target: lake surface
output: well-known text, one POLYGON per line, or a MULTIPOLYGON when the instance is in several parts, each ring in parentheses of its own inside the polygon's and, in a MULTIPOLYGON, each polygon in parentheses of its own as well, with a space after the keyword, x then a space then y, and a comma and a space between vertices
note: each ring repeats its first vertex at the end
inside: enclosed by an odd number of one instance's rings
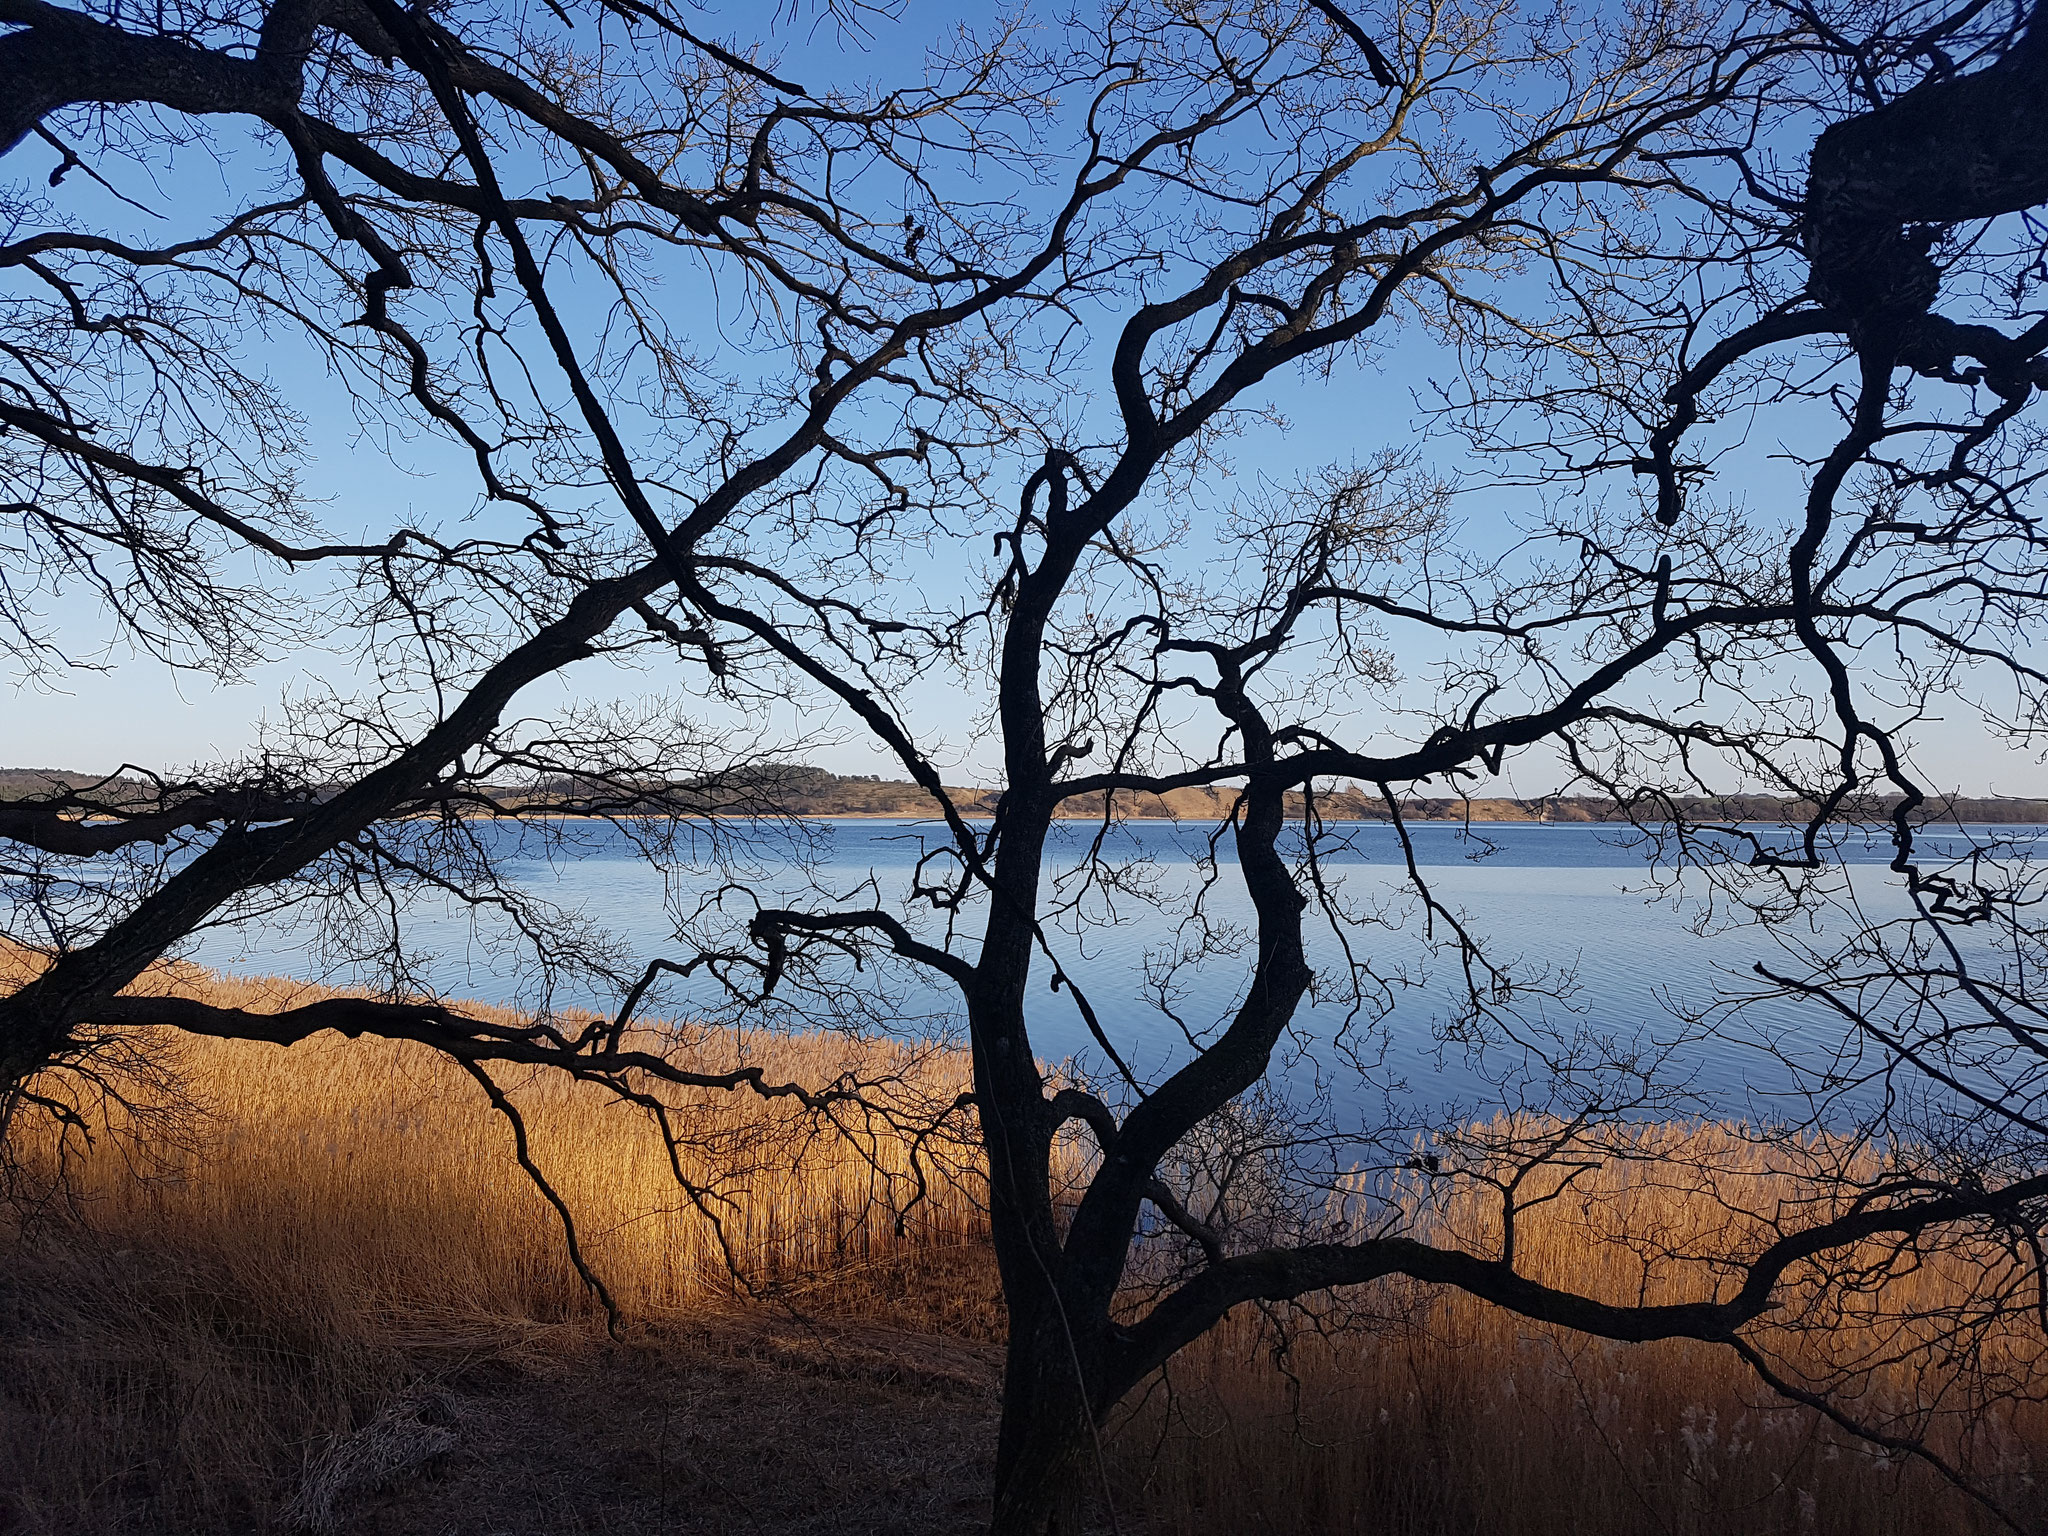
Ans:
MULTIPOLYGON (((1654 1047, 1667 1051, 1655 1075, 1686 1093, 1645 1098, 1645 1111, 1781 1117, 1791 1076, 1759 1041, 1814 1055, 1840 1038, 1841 1024, 1823 1008, 1779 1001, 1751 1009, 1711 1039, 1686 1019, 1758 984, 1754 964, 1788 965, 1786 941, 1823 943, 1840 922, 1800 920, 1776 932, 1727 920, 1702 875, 1673 879, 1634 829, 1601 824, 1422 824, 1411 827, 1419 870, 1438 900, 1482 940, 1509 984, 1484 989, 1498 1016, 1485 1025, 1464 1019, 1456 956, 1431 943, 1392 828, 1375 822, 1338 827, 1320 862, 1337 899, 1363 920, 1342 925, 1353 954, 1389 985, 1369 988, 1365 1006, 1342 985, 1325 985, 1298 1016, 1279 1075, 1297 1098, 1323 1101, 1340 1120, 1384 1118, 1398 1106, 1433 1111, 1550 1102, 1560 1059, 1573 1093, 1624 1097, 1642 1086, 1613 1063, 1654 1047)), ((621 829, 599 822, 558 822, 543 830, 474 822, 464 832, 501 864, 514 893, 539 905, 527 921, 544 940, 590 929, 614 943, 614 978, 692 952, 678 932, 739 943, 754 905, 826 907, 828 897, 898 910, 921 855, 946 839, 931 823, 844 820, 805 824, 799 846, 765 835, 714 859, 708 843, 682 847, 665 870, 652 867, 621 829)), ((1212 828, 1195 823, 1130 822, 1110 835, 1101 857, 1129 893, 1073 885, 1096 825, 1060 823, 1049 861, 1078 907, 1047 930, 1048 943, 1139 1081, 1154 1082, 1227 1020, 1245 981, 1243 954, 1219 953, 1184 969, 1164 995, 1148 984, 1166 955, 1182 947, 1212 828)), ((619 981, 572 971, 549 974, 509 938, 500 916, 417 891, 402 898, 414 983, 460 999, 617 1008, 619 981)), ((848 1023, 930 1036, 960 1025, 950 994, 918 973, 890 966, 833 973, 851 992, 784 990, 773 1013, 789 1025, 848 1023)), ((206 935, 191 957, 210 965, 347 981, 373 980, 382 964, 371 933, 347 938, 277 917, 206 935)), ((1046 963, 1030 1009, 1035 1045, 1045 1059, 1073 1058, 1099 1081, 1116 1071, 1046 963)), ((1851 833, 1834 844, 1822 883, 1880 916, 1900 912, 1884 841, 1851 833)), ((1217 843, 1205 904, 1208 931, 1227 939, 1250 919, 1228 838, 1217 843)), ((658 993, 657 1012, 673 1017, 759 1020, 703 974, 658 993)), ((1311 921, 1311 958, 1331 983, 1344 976, 1343 951, 1328 921, 1311 921)), ((2048 828, 2001 827, 1970 832, 1999 839, 2003 856, 2025 859, 2048 828)), ((1926 858, 1967 849, 1964 835, 1928 832, 1926 858)), ((922 933, 939 939, 932 917, 911 910, 922 933)), ((1788 841, 1782 829, 1754 829, 1768 844, 1788 841)), ((979 914, 969 909, 959 927, 970 937, 979 914)))

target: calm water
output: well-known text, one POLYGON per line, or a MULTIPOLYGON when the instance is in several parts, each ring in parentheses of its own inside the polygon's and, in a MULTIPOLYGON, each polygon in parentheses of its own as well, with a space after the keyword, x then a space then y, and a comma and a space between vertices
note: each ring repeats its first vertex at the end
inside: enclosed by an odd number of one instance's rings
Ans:
MULTIPOLYGON (((1754 962, 1787 965, 1782 936, 1713 920, 1704 879, 1660 880, 1643 839, 1602 824, 1419 824, 1412 829, 1425 879, 1511 977, 1500 1021, 1483 1050, 1459 1019, 1454 958, 1430 945, 1390 827, 1349 826, 1323 863, 1340 901, 1363 920, 1344 927, 1354 953, 1389 984, 1362 1013, 1334 986, 1301 1011, 1281 1075, 1297 1096, 1321 1096, 1345 1117, 1381 1114, 1389 1101, 1444 1108, 1540 1098, 1551 1078, 1535 1062, 1575 1052, 1582 1063, 1677 1040, 1658 1077, 1690 1086, 1692 1109, 1768 1116, 1787 1076, 1767 1053, 1687 1027, 1681 1017, 1756 983, 1754 962)), ((665 875, 641 858, 623 833, 602 824, 558 823, 547 839, 511 826, 476 828, 524 895, 540 903, 543 935, 589 925, 615 942, 618 972, 634 973, 652 957, 686 958, 679 930, 737 940, 754 903, 823 906, 828 895, 897 911, 921 851, 944 840, 931 825, 850 820, 812 825, 804 856, 764 840, 721 869, 703 846, 665 875)), ((1146 974, 1189 938, 1185 922, 1208 829, 1188 824, 1128 823, 1104 848, 1105 857, 1137 894, 1070 889, 1080 907, 1047 938, 1138 1078, 1152 1081, 1190 1052, 1184 1027, 1200 1036, 1226 1020, 1242 989, 1245 960, 1227 952, 1181 972, 1162 1012, 1146 974)), ((582 974, 543 975, 495 925, 435 895, 415 895, 407 904, 406 933, 421 952, 413 978, 448 995, 530 1006, 541 997, 608 1010, 618 1005, 617 983, 582 974)), ((349 943, 276 919, 209 935, 193 955, 206 964, 350 980, 372 974, 365 935, 349 943)), ((958 1025, 945 992, 911 973, 887 968, 850 975, 867 1021, 925 1034, 958 1025)), ((1034 988, 1033 1035, 1043 1057, 1074 1057, 1100 1076, 1110 1069, 1067 991, 1034 988)), ((1883 869, 1889 848, 1857 836, 1836 847, 1828 883, 1876 913, 1899 910, 1883 869)), ((1818 1010, 1779 1003, 1751 1011, 1735 1034, 1821 1050, 1840 1030, 1818 1010)), ((1225 934, 1250 918, 1226 841, 1206 904, 1210 930, 1225 934)), ((659 1010, 672 1016, 739 1017, 726 994, 700 976, 660 994, 659 1010)), ((1071 877, 1095 828, 1064 823, 1056 833, 1051 864, 1071 877)), ((845 1003, 794 991, 784 1005, 789 1023, 829 1022, 845 1003)), ((1341 950, 1325 922, 1313 929, 1312 958, 1329 975, 1341 973, 1341 950)), ((1995 828, 2019 857, 2046 828, 1995 828)), ((1577 1092, 1593 1092, 1594 1073, 1580 1072, 1577 1092)), ((1793 937, 1815 940, 1811 925, 1794 925, 1793 937)), ((1600 1078, 1610 1095, 1629 1078, 1600 1078)))

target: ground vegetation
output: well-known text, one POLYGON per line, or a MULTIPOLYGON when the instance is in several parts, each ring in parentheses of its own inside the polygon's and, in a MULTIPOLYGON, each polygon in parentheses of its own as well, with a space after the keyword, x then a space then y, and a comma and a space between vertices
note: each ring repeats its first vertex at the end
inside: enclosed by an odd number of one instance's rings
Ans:
MULTIPOLYGON (((235 680, 270 660, 319 656, 257 748, 234 761, 6 803, 8 938, 36 959, 0 1002, 0 1147, 16 1204, 46 1199, 25 1147, 143 1103, 164 1036, 297 1048, 328 1034, 432 1053, 501 1121, 592 1296, 619 1311, 532 1139, 512 1079, 546 1072, 639 1116, 688 1205, 718 1228, 705 1166, 729 1128, 703 1094, 793 1108, 868 1163, 873 1201, 907 1223, 930 1195, 937 1149, 972 1125, 1004 1318, 992 1523, 1019 1536, 1117 1499, 1103 1431, 1189 1350, 1249 1309, 1290 1328, 1420 1290, 1594 1340, 1699 1350, 2020 1528, 2023 1473, 1976 1433, 2034 1390, 2014 1363, 2044 1316, 2044 1041, 2034 866, 1997 839, 1932 843, 1915 731, 1953 709, 2030 743, 2040 727, 2038 474, 2047 11, 2012 0, 1614 5, 1113 3, 1041 24, 1005 15, 935 40, 908 77, 855 87, 642 0, 525 10, 330 0, 152 10, 0 1, 0 148, 41 177, 9 186, 0 457, 9 484, 0 629, 24 681, 95 663, 68 642, 62 602, 98 601, 122 654, 235 680), (1588 1016, 1564 981, 1467 926, 1410 856, 1408 903, 1460 987, 1440 1044, 1485 1063, 1490 1104, 1402 1103, 1374 1045, 1401 978, 1375 966, 1377 911, 1332 878, 1324 795, 1344 783, 1396 807, 1542 761, 1566 794, 1627 807, 1691 923, 1759 923, 1785 956, 1715 1006, 1665 1022, 1588 1016), (768 767, 855 736, 934 801, 935 825, 901 888, 781 887, 759 875, 765 838, 801 856, 811 831, 760 793, 768 767), (636 954, 508 875, 505 825, 567 854, 596 822, 717 893, 675 900, 672 948, 636 954), (712 1061, 638 1025, 690 983, 693 1027, 960 1034, 970 1072, 952 1098, 900 1109, 901 1057, 712 1061), (259 1008, 149 982, 206 934, 293 919, 362 986, 259 1008), (1074 957, 1138 906, 1180 924, 1141 977, 1181 1049, 1152 1066, 1102 1026, 1074 957), (1788 1087, 1766 1126, 1644 1149, 1639 1126, 1697 1109, 1674 1052, 1702 1036, 1763 1054, 1788 1087), (421 893, 460 904, 525 971, 510 1017, 441 996, 407 919, 421 893), (1542 1258, 1546 1219, 1610 1209, 1646 1163, 1684 1219, 1645 1207, 1632 1283, 1542 1258), (1121 815, 1192 790, 1223 813, 1188 885, 1115 855, 1121 815), (358 461, 461 472, 461 506, 368 513, 319 480, 340 431, 358 461), (1051 989, 1094 1038, 1087 1060, 1052 1071, 1035 1048, 1026 1001, 1051 989), (1841 876, 1831 839, 1877 811, 1890 847, 1882 904, 1841 876), (1409 405, 1349 410, 1313 449, 1280 418, 1393 376, 1409 405), (670 692, 605 706, 585 686, 606 667, 656 671, 670 692), (1751 1028, 1760 1000, 1829 1021, 1828 1047, 1751 1028), (1784 831, 1725 816, 1731 793, 1811 807, 1784 831), (994 803, 947 793, 966 718, 994 803), (1078 803, 1099 829, 1078 861, 1055 857, 1054 825, 1078 803), (1729 1147, 1754 1144, 1771 1179, 1753 1205, 1729 1147), (1877 1391, 1904 1351, 1939 1390, 1877 1391), (910 1008, 911 977, 949 990, 944 1019, 910 1008)), ((812 18, 905 55, 901 17, 844 5, 812 18)))

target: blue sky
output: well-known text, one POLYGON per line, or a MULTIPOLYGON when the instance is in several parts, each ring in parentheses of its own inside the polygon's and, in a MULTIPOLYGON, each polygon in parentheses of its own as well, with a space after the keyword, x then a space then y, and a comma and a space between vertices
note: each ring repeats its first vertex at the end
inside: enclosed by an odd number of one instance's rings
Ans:
MULTIPOLYGON (((248 751, 283 695, 310 678, 347 686, 351 671, 341 656, 314 650, 258 668, 230 687, 126 653, 92 601, 78 597, 50 609, 73 657, 103 666, 6 687, 0 698, 0 763, 100 771, 126 760, 162 770, 248 751)), ((1421 345, 1398 344, 1373 368, 1344 368, 1333 381, 1274 380, 1268 394, 1289 428, 1249 436, 1239 455, 1239 476, 1292 480, 1302 469, 1356 457, 1414 438, 1421 419, 1414 398, 1437 356, 1421 345)), ((298 367, 279 354, 295 404, 312 418, 315 459, 306 478, 328 501, 328 526, 339 535, 387 528, 414 511, 431 523, 475 504, 474 477, 466 458, 427 443, 394 460, 356 434, 334 382, 298 367)), ((2048 794, 2048 771, 2029 753, 2011 751, 1989 737, 1965 709, 1949 720, 1928 723, 1918 734, 1920 767, 1938 786, 1965 793, 2048 794)), ((979 777, 987 765, 971 737, 968 713, 942 682, 914 693, 931 734, 963 780, 979 777)), ((793 38, 780 67, 808 83, 877 72, 874 55, 842 52, 842 37, 829 23, 793 38)), ((538 713, 573 696, 643 693, 663 679, 592 663, 536 690, 529 708, 538 713)), ((1531 514, 1536 504, 1527 493, 1478 492, 1460 504, 1470 537, 1484 546, 1506 540, 1514 519, 1531 514)), ((192 155, 176 179, 153 190, 193 217, 208 201, 210 167, 192 155)), ((812 760, 841 771, 892 773, 892 765, 849 734, 847 742, 811 751, 812 760)), ((0 163, 0 178, 40 181, 55 159, 49 148, 30 140, 0 163)), ((1782 494, 1791 487, 1764 463, 1771 444, 1761 441, 1736 485, 1759 499, 1782 494)), ((1511 772, 1503 790, 1537 794, 1550 787, 1548 759, 1538 758, 1511 772)), ((912 5, 913 21, 974 14, 976 7, 912 5)), ((1398 661, 1419 667, 1425 657, 1397 655, 1398 661)))

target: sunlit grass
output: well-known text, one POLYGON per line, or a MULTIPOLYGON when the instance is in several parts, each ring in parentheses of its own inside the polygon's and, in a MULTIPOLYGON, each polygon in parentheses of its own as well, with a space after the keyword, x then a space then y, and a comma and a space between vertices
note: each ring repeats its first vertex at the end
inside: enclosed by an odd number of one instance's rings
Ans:
MULTIPOLYGON (((1246 1308, 1179 1358, 1119 1423, 1119 1469, 1158 1531, 1454 1532, 1546 1536, 1550 1533, 1923 1533, 2004 1529, 1923 1463, 1859 1439, 1770 1391, 1728 1348, 1696 1341, 1620 1344, 1534 1323, 1464 1294, 1395 1281, 1336 1307, 1326 1299, 1277 1318, 1246 1308)), ((2040 1277, 2010 1243, 1966 1231, 1906 1248, 1873 1242, 1789 1273, 1781 1308, 1746 1333, 1794 1385, 1826 1385, 1860 1422, 1926 1440, 2034 1529, 2048 1511, 2038 1474, 2048 1473, 2048 1355, 2038 1310, 2040 1277)), ((1738 1282, 1726 1256, 1753 1253, 1782 1228, 1798 1228, 1841 1209, 1851 1184, 1880 1171, 1877 1151, 1824 1138, 1766 1139, 1739 1125, 1647 1125, 1592 1131, 1518 1191, 1525 1200, 1562 1192, 1520 1216, 1515 1262, 1530 1277, 1617 1304, 1726 1297, 1738 1282)), ((1502 1241, 1498 1191, 1416 1176, 1413 1187, 1433 1239, 1492 1256, 1502 1241)), ((1504 1173, 1507 1150, 1556 1139, 1555 1124, 1504 1120, 1468 1131, 1471 1162, 1504 1173)))
MULTIPOLYGON (((412 1045, 321 1037, 292 1048, 191 1039, 147 1041, 190 1098, 173 1135, 134 1140, 104 1128, 13 1234, 0 1301, 0 1428, 17 1467, 16 1515, 24 1531, 112 1531, 148 1519, 220 1524, 262 1518, 287 1496, 312 1447, 367 1420, 410 1383, 475 1359, 595 1337, 599 1313, 568 1261, 559 1221, 512 1159, 510 1131, 463 1071, 412 1045)), ((1106 1460, 1119 1498, 1150 1531, 1923 1532, 1993 1528, 1924 1468, 1869 1448, 1765 1391, 1729 1351, 1706 1344, 1615 1345, 1528 1323, 1463 1295, 1392 1283, 1371 1288, 1342 1320, 1318 1304, 1278 1318, 1246 1310, 1187 1353, 1113 1425, 1106 1460)), ((905 1139, 880 1118, 823 1125, 792 1102, 739 1093, 663 1090, 687 1133, 678 1149, 683 1186, 644 1111, 556 1075, 503 1077, 532 1127, 534 1157, 575 1212, 587 1255, 632 1319, 765 1302, 988 1338, 1000 1334, 979 1168, 959 1138, 927 1146, 926 1195, 899 1225, 911 1161, 905 1139)), ((1877 1250, 1847 1293, 1803 1272, 1758 1337, 1787 1367, 1849 1384, 1857 1412, 1919 1429, 2023 1505, 2048 1445, 2040 1326, 2023 1305, 1969 1331, 1970 1298, 2019 1288, 2015 1255, 1968 1235, 1884 1265, 1877 1250)), ((1516 1262, 1533 1277, 1616 1302, 1694 1299, 1735 1283, 1717 1259, 1833 1209, 1835 1176, 1871 1172, 1872 1149, 1759 1138, 1734 1125, 1600 1131, 1522 1189, 1524 1197, 1563 1190, 1519 1218, 1516 1262)), ((758 1063, 773 1081, 886 1080, 906 1115, 925 1116, 968 1086, 965 1054, 844 1037, 655 1030, 648 1039, 700 1071, 758 1063)), ((1398 1192, 1430 1235, 1490 1254, 1501 1242, 1499 1202, 1480 1187, 1418 1173, 1398 1192)), ((257 1011, 318 995, 301 984, 169 968, 149 981, 257 1011)), ((1468 1165, 1496 1171, 1553 1128, 1508 1120, 1469 1131, 1468 1165)), ((46 1126, 22 1149, 50 1175, 57 1142, 46 1126)))

